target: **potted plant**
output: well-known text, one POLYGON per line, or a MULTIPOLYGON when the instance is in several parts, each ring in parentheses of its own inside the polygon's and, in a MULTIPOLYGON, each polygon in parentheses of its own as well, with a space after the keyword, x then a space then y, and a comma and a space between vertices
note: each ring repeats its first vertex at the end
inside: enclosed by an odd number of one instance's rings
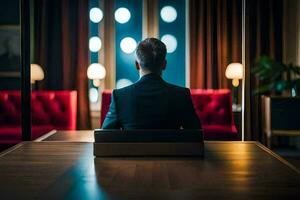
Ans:
POLYGON ((300 136, 300 124, 298 118, 300 111, 300 99, 299 95, 300 83, 300 67, 290 64, 285 64, 275 60, 267 56, 263 56, 258 59, 255 67, 252 72, 259 82, 259 87, 255 90, 255 94, 261 94, 262 95, 262 129, 266 136, 266 141, 268 146, 271 147, 272 136, 300 136))
POLYGON ((288 65, 278 61, 276 61, 270 57, 266 56, 261 56, 252 72, 259 81, 260 82, 259 86, 255 92, 259 94, 277 95, 288 94, 293 97, 299 95, 300 83, 300 67, 292 64, 288 64, 288 65))

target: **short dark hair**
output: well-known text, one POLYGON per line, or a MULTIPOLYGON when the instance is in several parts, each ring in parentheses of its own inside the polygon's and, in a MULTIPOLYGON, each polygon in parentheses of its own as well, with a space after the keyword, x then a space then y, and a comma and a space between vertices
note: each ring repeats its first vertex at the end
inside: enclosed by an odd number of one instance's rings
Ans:
POLYGON ((146 68, 152 72, 158 72, 162 70, 162 66, 165 60, 166 54, 166 45, 158 39, 154 38, 146 38, 146 39, 140 42, 137 47, 136 52, 137 60, 142 68, 146 68))

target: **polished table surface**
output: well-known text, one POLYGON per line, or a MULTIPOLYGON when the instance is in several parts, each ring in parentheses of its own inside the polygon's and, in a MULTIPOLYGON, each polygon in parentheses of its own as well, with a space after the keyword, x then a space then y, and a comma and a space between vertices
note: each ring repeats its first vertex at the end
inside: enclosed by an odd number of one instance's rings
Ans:
POLYGON ((66 132, 57 132, 40 142, 24 142, 5 152, 0 155, 0 199, 114 199, 198 199, 202 198, 213 199, 298 199, 300 194, 300 177, 299 172, 293 166, 257 142, 205 142, 205 158, 185 157, 169 157, 109 158, 94 158, 93 153, 93 131, 84 131, 82 132, 71 132, 75 135, 66 136, 66 132))
POLYGON ((36 141, 59 141, 78 142, 94 142, 94 131, 92 130, 86 130, 68 131, 59 131, 53 130, 47 134, 37 139, 36 141))

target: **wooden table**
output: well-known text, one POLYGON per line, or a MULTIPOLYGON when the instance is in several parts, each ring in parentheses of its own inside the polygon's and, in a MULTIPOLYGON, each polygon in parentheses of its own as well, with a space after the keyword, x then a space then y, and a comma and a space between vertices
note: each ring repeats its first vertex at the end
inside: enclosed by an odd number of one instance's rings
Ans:
POLYGON ((36 141, 38 142, 43 141, 62 141, 67 142, 65 141, 72 142, 89 142, 93 143, 94 141, 94 131, 92 130, 87 130, 69 131, 58 131, 54 130, 52 131, 51 131, 47 134, 35 140, 36 141))
POLYGON ((91 131, 85 132, 73 132, 72 142, 62 140, 69 139, 65 132, 58 132, 41 142, 24 142, 5 152, 0 155, 0 199, 30 199, 34 198, 41 199, 198 199, 202 198, 211 199, 298 199, 300 194, 300 178, 299 171, 268 149, 256 142, 205 142, 205 158, 181 157, 103 158, 94 158, 93 153, 93 146, 91 142, 93 135, 91 131))

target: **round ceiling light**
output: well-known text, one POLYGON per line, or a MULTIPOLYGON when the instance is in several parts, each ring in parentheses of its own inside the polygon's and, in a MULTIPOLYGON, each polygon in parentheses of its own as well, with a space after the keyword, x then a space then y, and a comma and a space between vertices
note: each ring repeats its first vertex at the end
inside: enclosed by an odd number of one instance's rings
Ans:
POLYGON ((176 20, 177 16, 177 12, 175 8, 171 6, 166 6, 162 8, 160 14, 161 17, 164 22, 170 23, 176 20))
POLYGON ((89 48, 91 52, 97 52, 101 49, 102 45, 101 39, 99 37, 95 36, 93 38, 92 36, 89 40, 89 48))
POLYGON ((120 47, 123 52, 127 54, 130 54, 134 52, 137 46, 137 42, 132 38, 130 37, 126 37, 122 39, 120 43, 120 47))
POLYGON ((94 63, 90 65, 87 70, 87 75, 89 79, 98 79, 96 80, 104 79, 106 75, 106 70, 102 64, 96 63, 94 63))
POLYGON ((114 17, 115 15, 115 20, 120 23, 123 24, 129 21, 131 17, 131 13, 130 12, 127 8, 121 7, 122 8, 118 8, 115 12, 114 17))
POLYGON ((99 23, 103 18, 103 13, 101 9, 96 7, 95 7, 91 9, 89 13, 90 20, 95 23, 99 23))
POLYGON ((173 53, 177 48, 177 40, 173 35, 167 34, 163 36, 162 35, 161 41, 165 44, 167 49, 167 53, 173 53))
POLYGON ((119 89, 125 87, 126 87, 133 84, 133 82, 131 80, 127 79, 119 79, 116 84, 116 88, 119 89))

